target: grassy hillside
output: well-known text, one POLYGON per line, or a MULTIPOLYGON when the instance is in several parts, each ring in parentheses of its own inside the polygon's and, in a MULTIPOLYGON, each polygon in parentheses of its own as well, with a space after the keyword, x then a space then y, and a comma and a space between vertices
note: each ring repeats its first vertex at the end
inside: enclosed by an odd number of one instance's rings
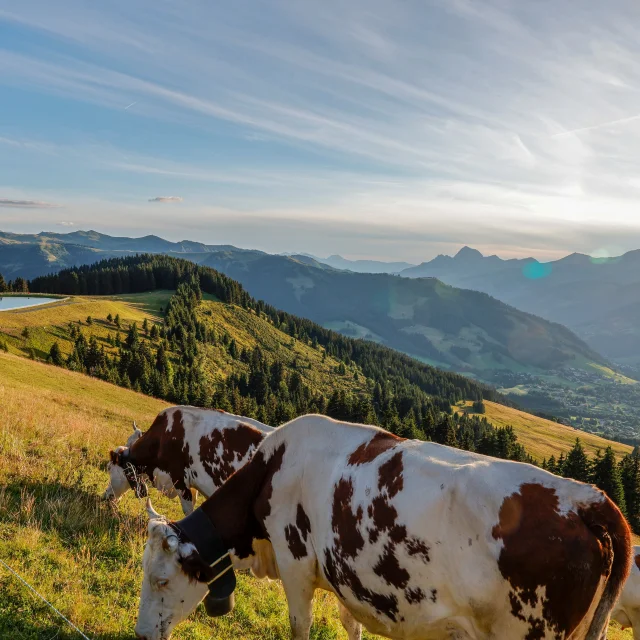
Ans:
MULTIPOLYGON (((32 353, 39 359, 45 359, 53 343, 58 342, 64 355, 73 350, 73 341, 69 329, 69 323, 80 324, 86 337, 95 336, 108 353, 116 351, 107 338, 116 334, 117 328, 106 320, 107 315, 120 316, 122 325, 121 333, 123 338, 129 326, 135 321, 140 327, 145 319, 150 323, 161 323, 161 308, 165 308, 173 291, 156 291, 148 293, 113 296, 72 296, 62 301, 37 307, 4 312, 0 313, 0 340, 5 340, 11 353, 28 356, 32 353), (30 332, 26 339, 22 333, 26 326, 30 332), (87 324, 87 316, 92 316, 92 325, 87 324)), ((351 375, 335 376, 335 370, 339 363, 334 357, 323 357, 323 352, 299 340, 295 340, 249 310, 236 306, 216 301, 206 294, 197 316, 220 334, 225 333, 236 342, 239 350, 259 347, 267 353, 275 354, 291 368, 294 364, 307 385, 314 390, 340 389, 355 392, 366 387, 367 379, 360 374, 356 381, 353 374, 359 369, 351 364, 351 375)), ((233 373, 248 372, 248 366, 231 357, 223 344, 207 344, 203 366, 209 379, 214 383, 233 373)))
MULTIPOLYGON (((146 531, 144 505, 129 494, 116 510, 98 500, 107 483, 106 462, 110 448, 125 441, 134 419, 145 428, 166 404, 73 372, 0 353, 0 405, 4 408, 0 432, 0 548, 0 557, 29 581, 90 636, 98 640, 124 640, 132 637, 141 577, 140 562, 146 531)), ((213 622, 200 611, 175 633, 177 639, 204 640, 213 637, 282 640, 290 637, 284 596, 278 583, 259 582, 245 575, 239 576, 236 613, 213 622)), ((79 636, 64 626, 20 584, 0 567, 0 638, 75 640, 79 636)), ((334 598, 324 593, 316 602, 316 621, 311 638, 328 640, 341 637, 334 598)), ((153 493, 155 507, 175 517, 182 515, 177 505, 153 493)))
POLYGON ((386 274, 366 274, 318 268, 294 257, 254 255, 228 251, 212 254, 204 263, 239 281, 252 295, 288 312, 307 318, 348 335, 375 340, 429 363, 453 370, 474 373, 480 376, 489 371, 500 370, 538 373, 570 366, 590 369, 591 363, 603 363, 602 358, 566 328, 518 310, 482 293, 452 287, 433 279, 409 279, 386 274))
MULTIPOLYGON (((590 457, 594 455, 598 449, 603 450, 610 444, 617 455, 621 457, 631 452, 633 447, 607 440, 598 436, 547 420, 525 412, 485 400, 485 417, 496 427, 512 426, 518 437, 518 440, 535 459, 540 461, 553 455, 557 457, 562 452, 567 453, 573 446, 578 436, 590 457)), ((469 402, 464 405, 456 407, 457 411, 470 411, 469 402)))
MULTIPOLYGON (((110 448, 125 441, 134 419, 145 428, 165 403, 91 378, 0 352, 0 404, 3 408, 3 420, 0 426, 0 540, 0 557, 28 580, 91 637, 100 640, 127 640, 133 635, 141 575, 140 564, 146 530, 143 504, 129 493, 116 510, 98 500, 107 482, 106 459, 110 448)), ((201 609, 176 631, 174 638, 196 640, 233 637, 244 640, 284 640, 290 638, 284 597, 278 583, 261 582, 241 574, 234 614, 213 621, 201 609)), ((75 640, 78 636, 58 620, 16 580, 0 568, 0 638, 75 640)), ((312 640, 344 640, 345 635, 337 619, 337 608, 332 595, 317 593, 312 640)), ((153 493, 155 508, 179 518, 179 506, 153 493)), ((629 640, 632 634, 611 629, 610 640, 629 640)))

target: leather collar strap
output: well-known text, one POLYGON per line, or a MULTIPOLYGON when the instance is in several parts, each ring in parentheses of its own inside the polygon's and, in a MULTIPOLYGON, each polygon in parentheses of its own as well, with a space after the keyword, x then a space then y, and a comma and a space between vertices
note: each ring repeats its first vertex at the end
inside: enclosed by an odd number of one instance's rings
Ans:
POLYGON ((131 488, 135 493, 137 498, 143 498, 148 496, 148 490, 146 484, 137 473, 133 464, 130 460, 130 453, 128 448, 119 455, 119 463, 122 468, 131 488))
POLYGON ((213 569, 213 578, 208 582, 209 592, 214 598, 219 599, 230 597, 236 586, 236 580, 231 559, 226 546, 210 519, 202 509, 198 508, 180 521, 173 523, 174 527, 184 534, 189 541, 193 543, 203 561, 213 569))

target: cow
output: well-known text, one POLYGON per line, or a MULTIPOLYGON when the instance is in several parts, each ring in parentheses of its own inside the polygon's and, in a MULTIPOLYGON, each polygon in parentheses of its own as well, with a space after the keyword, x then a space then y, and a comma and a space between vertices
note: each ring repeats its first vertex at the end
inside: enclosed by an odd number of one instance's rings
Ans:
POLYGON ((248 460, 264 437, 273 428, 252 419, 235 415, 219 410, 210 410, 187 406, 176 406, 160 412, 147 432, 143 434, 134 421, 134 431, 125 445, 111 451, 108 466, 110 482, 102 497, 116 501, 129 489, 133 489, 138 497, 147 497, 146 479, 150 480, 156 488, 170 497, 179 497, 185 516, 193 511, 198 491, 206 497, 210 496, 231 474, 248 460))
POLYGON ((373 634, 400 640, 599 640, 629 571, 631 542, 628 524, 614 503, 595 487, 555 476, 532 465, 500 460, 431 443, 403 439, 378 428, 335 421, 324 416, 310 415, 294 419, 266 436, 250 461, 236 472, 192 514, 177 522, 166 521, 147 503, 150 520, 143 559, 144 574, 135 635, 145 640, 167 640, 176 624, 186 618, 204 598, 206 606, 233 595, 233 569, 251 568, 257 576, 280 577, 287 600, 293 640, 309 640, 313 592, 318 588, 336 593, 340 606, 340 616, 351 640, 361 639, 361 623, 373 634))
POLYGON ((621 624, 622 628, 632 627, 634 640, 640 640, 640 545, 633 548, 634 563, 621 595, 613 610, 612 618, 621 624))

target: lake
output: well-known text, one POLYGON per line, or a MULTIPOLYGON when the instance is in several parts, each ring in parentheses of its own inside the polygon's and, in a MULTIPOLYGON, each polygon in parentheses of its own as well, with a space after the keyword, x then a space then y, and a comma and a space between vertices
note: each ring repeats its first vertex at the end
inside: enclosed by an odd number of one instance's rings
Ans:
POLYGON ((59 301, 61 298, 52 298, 28 296, 6 296, 4 297, 0 296, 0 311, 24 308, 59 301))

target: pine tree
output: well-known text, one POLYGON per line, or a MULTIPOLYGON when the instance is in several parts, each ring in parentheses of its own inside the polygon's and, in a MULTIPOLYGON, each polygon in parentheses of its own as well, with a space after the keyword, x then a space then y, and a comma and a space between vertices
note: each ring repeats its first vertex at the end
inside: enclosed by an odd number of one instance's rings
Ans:
POLYGON ((93 322, 92 317, 89 315, 86 320, 87 324, 87 325, 91 326, 93 322))
POLYGON ((50 349, 48 358, 51 363, 57 366, 62 366, 64 362, 60 348, 59 344, 56 340, 50 349))
POLYGON ((112 323, 113 321, 113 317, 111 313, 109 313, 106 319, 108 323, 112 323))
POLYGON ((624 514, 626 510, 624 491, 619 467, 616 461, 615 455, 611 446, 608 446, 603 456, 596 460, 594 467, 594 474, 593 479, 596 485, 606 493, 618 506, 624 514))
POLYGON ((0 274, 0 293, 2 293, 8 291, 8 286, 2 274, 0 274))
POLYGON ((625 457, 620 464, 621 478, 625 495, 626 513, 629 523, 634 532, 640 532, 640 449, 636 446, 631 454, 625 457))
POLYGON ((142 325, 142 328, 146 337, 150 336, 149 335, 149 325, 148 320, 149 319, 145 318, 142 325))
POLYGON ((590 466, 588 458, 579 438, 577 438, 574 446, 567 456, 563 470, 564 477, 571 478, 583 482, 589 482, 591 474, 590 466))
POLYGON ((115 319, 114 317, 114 322, 117 328, 120 329, 121 327, 121 320, 119 314, 116 314, 115 319))

